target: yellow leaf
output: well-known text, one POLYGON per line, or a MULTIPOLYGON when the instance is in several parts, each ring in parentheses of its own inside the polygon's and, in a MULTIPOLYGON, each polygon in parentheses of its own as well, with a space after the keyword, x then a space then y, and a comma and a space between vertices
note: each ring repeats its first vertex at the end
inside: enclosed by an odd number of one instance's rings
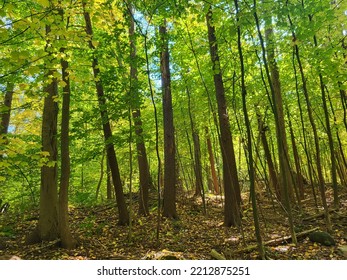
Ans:
POLYGON ((66 86, 66 82, 62 80, 60 81, 59 82, 59 86, 64 87, 66 86))
POLYGON ((94 40, 92 40, 92 44, 95 48, 98 47, 99 43, 98 41, 94 40))
POLYGON ((37 0, 37 4, 38 3, 43 6, 45 7, 49 7, 50 3, 49 4, 49 0, 37 0))

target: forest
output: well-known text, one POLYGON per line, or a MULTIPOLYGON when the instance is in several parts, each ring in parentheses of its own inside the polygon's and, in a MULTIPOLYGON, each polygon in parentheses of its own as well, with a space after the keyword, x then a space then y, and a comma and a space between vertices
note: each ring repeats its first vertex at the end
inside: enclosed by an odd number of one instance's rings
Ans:
POLYGON ((347 260, 347 0, 105 0, 1 0, 0 5, 0 181, 0 259, 54 260, 155 259, 194 260, 198 259, 347 260))

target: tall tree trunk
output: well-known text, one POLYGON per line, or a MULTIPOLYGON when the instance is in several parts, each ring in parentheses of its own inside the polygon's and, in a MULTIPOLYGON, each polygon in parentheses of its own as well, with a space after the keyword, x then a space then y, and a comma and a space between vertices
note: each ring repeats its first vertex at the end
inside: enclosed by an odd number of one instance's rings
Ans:
POLYGON ((219 184, 218 181, 215 166, 215 162, 212 147, 211 139, 209 134, 208 127, 205 127, 205 131, 206 137, 207 146, 209 157, 210 167, 211 171, 212 181, 214 189, 215 194, 220 194, 219 184))
MULTIPOLYGON (((41 134, 42 140, 42 152, 46 157, 47 161, 41 168, 40 206, 39 207, 39 218, 37 228, 27 237, 27 243, 31 244, 40 242, 46 240, 53 240, 59 238, 58 217, 58 185, 57 181, 58 177, 57 159, 58 161, 57 148, 57 128, 58 106, 56 101, 54 100, 58 94, 58 87, 57 80, 54 76, 56 70, 52 70, 52 58, 53 54, 49 51, 48 52, 50 59, 46 63, 47 72, 46 72, 44 81, 51 81, 43 87, 46 94, 44 101, 44 105, 42 119, 42 130, 41 134)), ((51 41, 49 38, 51 31, 51 27, 46 24, 46 52, 51 41)))
POLYGON ((270 180, 270 184, 272 188, 275 192, 277 198, 280 198, 280 188, 279 184, 278 175, 274 164, 271 155, 271 153, 266 135, 266 130, 267 132, 268 128, 264 123, 260 114, 260 112, 257 112, 258 128, 260 135, 262 144, 264 151, 269 173, 270 180))
POLYGON ((10 120, 11 111, 12 105, 12 101, 14 89, 14 84, 8 81, 5 93, 4 102, 1 109, 1 119, 0 130, 0 134, 2 137, 8 133, 8 131, 10 120))
MULTIPOLYGON (((308 178, 309 178, 313 196, 316 208, 317 210, 318 208, 318 203, 316 193, 313 182, 313 173, 312 168, 311 159, 309 151, 307 137, 306 128, 303 115, 303 111, 300 99, 299 85, 295 63, 295 56, 296 56, 295 52, 296 52, 295 48, 293 48, 293 67, 295 79, 295 83, 297 100, 299 109, 300 117, 302 132, 303 141, 305 156, 306 156, 307 164, 308 178)), ((304 86, 302 90, 305 90, 304 86)))
POLYGON ((132 116, 134 121, 136 140, 137 158, 139 170, 140 188, 139 213, 145 216, 149 215, 148 202, 148 194, 149 190, 152 186, 152 182, 148 163, 147 156, 146 148, 144 142, 141 116, 141 112, 138 106, 140 98, 138 88, 137 52, 136 47, 136 42, 135 25, 133 17, 133 13, 131 4, 129 4, 130 22, 129 30, 130 46, 130 104, 132 112, 132 116))
MULTIPOLYGON (((70 97, 71 93, 70 86, 70 80, 68 76, 68 71, 69 65, 66 59, 61 59, 62 73, 62 79, 65 84, 63 88, 62 114, 61 117, 61 141, 60 145, 61 155, 61 170, 60 179, 59 202, 59 229, 62 247, 65 248, 70 249, 74 248, 76 244, 72 237, 69 226, 68 216, 68 194, 70 175, 70 164, 69 141, 69 132, 70 110, 70 97)), ((65 48, 61 49, 61 53, 65 53, 65 48)))
MULTIPOLYGON (((334 143, 331 130, 330 123, 330 118, 328 110, 326 94, 325 85, 322 73, 320 71, 318 74, 319 78, 320 88, 324 114, 326 127, 326 131, 328 138, 329 147, 331 163, 331 168, 330 170, 332 178, 333 187, 334 195, 334 205, 337 210, 339 207, 339 199, 337 185, 336 164, 336 162, 334 150, 334 143)), ((318 43, 316 34, 314 34, 313 39, 315 48, 318 48, 318 43)), ((309 16, 310 21, 312 21, 314 16, 310 15, 309 16)))
POLYGON ((109 200, 113 199, 114 196, 112 182, 112 178, 110 169, 107 157, 106 159, 106 163, 107 169, 106 167, 107 177, 107 199, 109 200))
POLYGON ((167 33, 166 26, 166 20, 163 25, 159 27, 159 31, 161 42, 161 50, 160 63, 163 98, 163 107, 164 129, 164 183, 163 206, 163 216, 175 219, 177 218, 176 207, 176 173, 175 146, 174 131, 173 114, 171 90, 171 82, 169 62, 169 54, 167 33))
MULTIPOLYGON (((295 55, 298 65, 302 83, 302 87, 305 98, 309 119, 312 130, 314 136, 315 154, 316 166, 317 168, 319 188, 324 209, 325 213, 326 224, 328 229, 331 229, 331 225, 328 207, 327 205, 325 193, 325 184, 324 179, 321 162, 321 157, 319 141, 315 120, 314 120, 312 107, 309 96, 308 91, 306 79, 301 59, 299 48, 297 44, 294 45, 295 55)), ((294 31, 292 31, 293 41, 296 42, 296 35, 294 31)), ((290 15, 288 13, 288 19, 291 26, 293 25, 290 15)))
POLYGON ((214 74, 214 83, 218 108, 218 114, 221 137, 220 138, 220 142, 223 164, 223 175, 225 199, 224 218, 224 222, 225 226, 233 226, 241 224, 240 213, 241 195, 237 172, 235 156, 227 108, 224 85, 221 71, 220 62, 218 51, 218 45, 215 33, 215 28, 213 24, 212 10, 211 5, 207 14, 206 15, 210 53, 212 64, 212 70, 214 74))
POLYGON ((252 144, 251 126, 248 114, 246 101, 247 93, 245 81, 245 74, 243 54, 241 35, 241 28, 239 22, 239 11, 238 0, 234 0, 236 12, 237 25, 238 43, 238 49, 240 62, 241 80, 242 104, 247 134, 247 139, 248 161, 248 170, 250 182, 250 192, 252 204, 254 225, 255 227, 255 232, 257 240, 258 245, 258 249, 261 259, 265 259, 265 251, 263 245, 260 228, 259 217, 258 213, 256 200, 255 181, 255 172, 253 155, 252 144))
POLYGON ((282 189, 281 197, 287 210, 290 230, 293 244, 297 244, 296 234, 295 234, 290 198, 291 178, 290 171, 288 150, 287 146, 285 126, 284 122, 282 98, 280 84, 279 73, 275 59, 275 55, 274 42, 272 41, 273 29, 268 26, 269 22, 266 23, 266 41, 267 49, 265 49, 265 45, 263 37, 260 30, 260 25, 257 10, 257 1, 253 0, 254 16, 259 39, 261 44, 263 61, 269 86, 271 91, 272 99, 276 130, 277 142, 281 176, 281 191, 282 189))
POLYGON ((304 199, 304 188, 303 175, 302 175, 300 159, 299 154, 297 148, 294 132, 288 107, 287 109, 287 113, 289 122, 289 126, 291 139, 292 147, 294 158, 296 174, 296 176, 294 176, 295 182, 297 184, 299 196, 298 194, 298 202, 300 207, 301 203, 301 200, 304 199))
POLYGON ((201 160, 200 141, 199 134, 194 121, 193 117, 191 99, 191 95, 188 87, 186 83, 186 89, 188 100, 188 112, 192 134, 194 150, 194 163, 195 185, 195 196, 202 196, 203 200, 205 199, 202 195, 203 189, 202 169, 201 160))
POLYGON ((282 202, 286 205, 285 200, 286 192, 288 192, 288 195, 292 200, 293 196, 293 189, 291 177, 291 169, 289 163, 289 159, 288 146, 286 136, 285 122, 284 119, 283 106, 282 93, 280 81, 279 72, 275 58, 275 53, 274 42, 272 37, 274 36, 272 27, 268 26, 272 24, 267 22, 268 28, 266 29, 265 34, 266 41, 267 45, 267 59, 269 67, 271 77, 272 87, 272 100, 274 105, 276 130, 280 166, 281 180, 282 181, 280 185, 281 193, 281 198, 282 202))
MULTIPOLYGON (((107 156, 112 176, 112 178, 115 190, 116 199, 119 216, 118 225, 125 225, 129 223, 129 215, 126 204, 121 180, 114 145, 111 141, 113 137, 107 109, 106 108, 106 100, 103 87, 102 82, 100 75, 100 71, 99 64, 97 58, 93 55, 92 66, 97 94, 101 117, 104 135, 107 156)), ((89 41, 89 47, 92 51, 96 50, 92 42, 92 38, 93 34, 92 25, 89 13, 85 10, 86 2, 83 2, 84 12, 84 17, 86 25, 86 33, 90 36, 89 41)))

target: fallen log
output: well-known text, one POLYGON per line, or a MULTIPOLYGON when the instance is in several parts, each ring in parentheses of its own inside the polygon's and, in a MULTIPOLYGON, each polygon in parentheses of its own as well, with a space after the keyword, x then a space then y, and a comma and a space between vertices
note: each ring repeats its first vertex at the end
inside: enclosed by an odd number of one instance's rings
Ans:
MULTIPOLYGON (((318 218, 321 218, 325 216, 325 213, 323 212, 307 217, 303 218, 302 221, 309 221, 314 220, 318 218)), ((333 212, 335 212, 338 210, 334 209, 330 209, 329 212, 329 214, 333 212)))
MULTIPOLYGON (((270 240, 263 243, 264 246, 277 246, 282 244, 291 242, 292 237, 290 235, 270 240)), ((258 247, 257 243, 256 245, 252 245, 233 252, 233 254, 245 253, 250 252, 258 248, 258 247)), ((316 228, 310 229, 296 234, 297 239, 299 239, 307 236, 311 233, 320 229, 317 226, 316 228)), ((227 252, 230 253, 232 252, 227 252)))

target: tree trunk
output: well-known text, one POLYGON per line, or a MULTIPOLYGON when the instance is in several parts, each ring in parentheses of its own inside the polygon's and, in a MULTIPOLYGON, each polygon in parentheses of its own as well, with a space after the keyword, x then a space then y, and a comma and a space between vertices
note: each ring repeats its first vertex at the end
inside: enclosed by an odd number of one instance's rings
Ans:
POLYGON ((258 127, 264 151, 269 173, 270 181, 270 185, 275 192, 277 198, 280 198, 280 188, 278 179, 278 175, 271 156, 271 153, 266 135, 266 130, 267 132, 268 128, 264 123, 260 114, 260 112, 257 112, 258 127))
POLYGON ((110 169, 108 161, 108 159, 106 159, 107 166, 106 170, 107 174, 107 199, 110 200, 114 198, 112 182, 112 178, 110 169))
POLYGON ((163 98, 163 107, 164 129, 164 182, 163 205, 163 216, 174 219, 178 218, 176 211, 176 171, 175 148, 173 114, 171 90, 171 82, 169 62, 169 55, 166 22, 161 27, 160 25, 159 31, 161 42, 161 52, 160 63, 163 98))
MULTIPOLYGON (((276 129, 277 140, 279 161, 280 163, 281 185, 280 183, 281 199, 286 206, 285 199, 286 201, 285 194, 287 191, 291 201, 293 198, 293 189, 291 177, 291 169, 289 163, 289 157, 287 140, 286 135, 285 123, 284 119, 283 106, 282 93, 280 81, 279 72, 275 58, 275 51, 273 38, 273 29, 270 27, 268 27, 265 32, 265 36, 267 45, 267 59, 271 76, 272 90, 272 101, 274 105, 276 129)), ((267 25, 271 25, 271 23, 267 23, 267 25)))
MULTIPOLYGON (((298 64, 301 78, 303 91, 305 98, 309 119, 313 134, 314 138, 315 152, 315 157, 317 169, 318 177, 318 182, 323 206, 325 210, 326 216, 326 224, 328 229, 331 229, 330 217, 325 194, 325 186, 321 162, 321 156, 318 135, 315 120, 314 120, 312 107, 308 93, 307 84, 305 75, 302 64, 301 59, 299 48, 296 43, 294 47, 295 55, 298 64)), ((291 26, 293 25, 290 15, 288 15, 288 19, 291 26)), ((296 34, 292 31, 293 40, 296 41, 296 34)), ((311 181, 312 185, 314 183, 311 181)))
POLYGON ((260 228, 259 217, 258 213, 256 200, 255 181, 255 171, 254 164, 252 147, 252 143, 251 126, 248 114, 246 101, 247 93, 245 81, 245 74, 243 54, 241 36, 241 29, 239 23, 239 10, 238 1, 234 0, 236 12, 237 25, 238 43, 238 49, 240 62, 241 80, 242 104, 245 122, 247 133, 247 139, 248 161, 248 170, 250 182, 250 193, 252 204, 254 225, 255 227, 255 232, 257 240, 258 245, 258 249, 261 259, 265 259, 265 251, 263 245, 260 228))
MULTIPOLYGON (((60 176, 59 207, 59 230, 61 242, 61 246, 64 248, 71 249, 75 247, 76 243, 73 239, 70 231, 68 217, 68 193, 70 177, 70 164, 69 141, 69 133, 70 111, 70 97, 71 93, 70 86, 70 80, 68 76, 68 71, 69 65, 66 59, 61 59, 62 75, 62 79, 64 83, 63 92, 62 110, 61 123, 61 141, 60 145, 61 155, 61 172, 60 176)), ((65 52, 65 48, 61 48, 61 53, 65 52)))
MULTIPOLYGON (((57 78, 53 78, 56 71, 52 69, 52 61, 47 61, 46 66, 47 70, 44 81, 52 80, 44 87, 44 92, 47 94, 44 99, 44 106, 42 118, 42 152, 47 154, 47 162, 41 168, 41 178, 40 197, 39 218, 37 232, 32 234, 37 234, 37 236, 31 236, 32 243, 39 242, 45 240, 53 240, 59 238, 58 217, 58 205, 57 201, 58 195, 58 184, 57 186, 58 173, 57 162, 58 158, 57 153, 57 128, 58 106, 56 101, 54 100, 58 94, 57 78)), ((51 27, 46 24, 46 36, 48 37, 51 31, 51 27)), ((46 49, 50 43, 50 39, 47 39, 46 49)), ((51 52, 49 55, 53 55, 51 52)))
POLYGON ((139 169, 140 183, 140 194, 139 213, 145 216, 149 215, 148 202, 148 197, 149 191, 152 187, 152 183, 147 156, 146 148, 144 143, 142 129, 142 123, 139 109, 135 109, 132 114, 134 121, 136 137, 136 141, 137 157, 139 169))
POLYGON ((207 146, 209 157, 210 166, 212 179, 213 186, 215 194, 220 194, 219 184, 218 181, 215 166, 215 162, 212 148, 211 139, 208 131, 208 127, 205 127, 206 138, 207 146))
MULTIPOLYGON (((118 225, 125 225, 129 223, 129 215, 126 204, 124 196, 122 184, 120 176, 118 164, 114 147, 114 144, 111 142, 113 137, 107 109, 106 108, 106 100, 102 83, 100 75, 100 70, 97 58, 93 56, 92 66, 96 88, 102 123, 104 135, 107 156, 112 176, 112 178, 115 190, 116 199, 119 216, 118 225)), ((89 12, 86 12, 85 7, 86 3, 83 1, 84 13, 84 17, 86 25, 86 33, 90 36, 89 43, 89 47, 93 52, 95 48, 92 42, 92 38, 93 34, 92 25, 90 17, 89 12)))
POLYGON ((194 152, 194 163, 195 185, 195 191, 194 196, 202 196, 203 200, 205 199, 202 195, 203 189, 202 169, 201 160, 200 141, 199 134, 195 125, 193 118, 191 99, 191 97, 189 89, 186 83, 186 89, 188 100, 188 112, 190 121, 190 125, 192 133, 194 152))
MULTIPOLYGON (((331 163, 331 167, 330 171, 331 173, 333 186, 334 196, 334 205, 337 210, 339 207, 339 199, 337 185, 336 163, 335 155, 334 150, 334 143, 331 130, 330 122, 330 118, 328 110, 325 86, 322 73, 320 72, 318 73, 321 92, 321 96, 322 100, 324 114, 326 127, 326 131, 328 138, 329 147, 331 163)), ((316 48, 318 48, 318 44, 316 35, 314 35, 313 38, 314 44, 316 48)), ((312 21, 313 17, 314 16, 309 16, 310 21, 312 21)))
POLYGON ((147 156, 146 148, 144 142, 141 116, 141 112, 138 106, 140 99, 138 88, 138 78, 136 40, 135 27, 132 8, 130 3, 129 11, 130 15, 129 37, 130 41, 130 104, 132 112, 132 116, 134 121, 136 140, 137 158, 139 170, 140 188, 139 213, 145 216, 149 215, 148 202, 148 194, 149 190, 152 186, 152 182, 148 163, 147 156))
POLYGON ((274 42, 272 41, 273 29, 269 27, 269 21, 266 22, 266 41, 267 49, 265 49, 265 44, 260 29, 260 25, 257 10, 257 4, 256 0, 253 0, 255 22, 259 38, 261 44, 263 61, 265 67, 266 73, 272 96, 273 110, 275 121, 279 161, 280 165, 281 179, 281 198, 287 210, 290 230, 291 232, 293 243, 297 244, 293 221, 290 199, 291 179, 290 171, 288 150, 287 146, 286 135, 283 112, 283 108, 279 75, 279 73, 275 59, 275 55, 274 42))
POLYGON ((8 129, 10 121, 11 110, 12 106, 12 101, 14 89, 14 84, 9 82, 7 84, 4 100, 4 102, 1 109, 1 117, 0 134, 2 137, 8 133, 8 129))
POLYGON ((223 175, 225 199, 224 218, 224 222, 225 226, 233 226, 241 224, 240 211, 241 198, 237 172, 235 156, 227 108, 224 85, 221 70, 218 51, 218 47, 212 15, 212 9, 210 5, 207 15, 206 13, 206 19, 208 31, 208 36, 211 60, 212 62, 212 70, 214 74, 214 83, 218 108, 218 114, 221 137, 220 138, 220 142, 223 164, 223 175))

